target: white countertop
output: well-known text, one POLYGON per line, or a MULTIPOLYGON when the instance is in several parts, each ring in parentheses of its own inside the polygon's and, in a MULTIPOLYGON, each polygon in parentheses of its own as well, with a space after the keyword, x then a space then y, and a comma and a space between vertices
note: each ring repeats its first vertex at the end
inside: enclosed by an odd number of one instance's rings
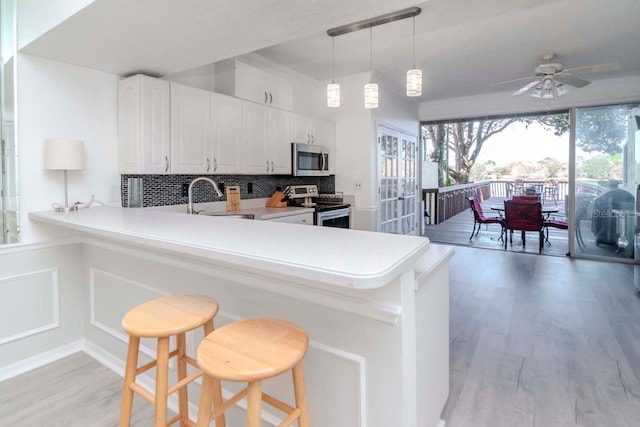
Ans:
MULTIPOLYGON (((28 213, 30 220, 52 224, 83 232, 91 236, 196 259, 245 271, 268 272, 338 286, 364 289, 384 286, 429 252, 431 242, 425 237, 407 236, 334 228, 196 215, 146 208, 137 209, 103 206, 66 213, 56 213, 52 211, 28 213)), ((443 252, 434 250, 432 263, 440 262, 443 252)), ((283 212, 280 208, 251 208, 264 210, 263 218, 273 209, 283 212)), ((302 208, 287 211, 293 214, 313 210, 302 208)))
MULTIPOLYGON (((194 205, 194 210, 212 212, 225 212, 231 214, 253 214, 256 220, 267 220, 287 216, 309 213, 314 213, 314 208, 294 207, 290 207, 276 208, 264 206, 264 199, 242 200, 243 209, 232 211, 226 211, 226 202, 211 202, 199 203, 194 205)), ((148 208, 144 210, 169 212, 186 213, 186 204, 176 205, 160 206, 148 208)))

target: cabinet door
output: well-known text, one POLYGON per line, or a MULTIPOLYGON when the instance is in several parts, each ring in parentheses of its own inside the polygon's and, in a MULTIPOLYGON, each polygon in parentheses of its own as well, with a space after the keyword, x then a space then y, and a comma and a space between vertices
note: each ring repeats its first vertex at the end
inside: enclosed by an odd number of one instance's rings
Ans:
POLYGON ((292 127, 291 136, 292 142, 309 144, 311 141, 309 131, 309 118, 300 114, 292 113, 292 127))
POLYGON ((211 173, 226 174, 242 173, 242 101, 239 99, 215 93, 211 93, 211 122, 212 136, 211 157, 209 161, 211 173))
POLYGON ((249 65, 242 62, 236 61, 235 64, 235 95, 240 98, 258 103, 265 104, 269 102, 269 95, 266 87, 267 85, 267 74, 263 71, 255 67, 249 65))
POLYGON ((243 124, 242 128, 243 150, 243 167, 244 173, 251 174, 266 174, 270 173, 271 167, 267 157, 268 137, 269 111, 269 107, 249 102, 243 102, 243 124))
POLYGON ((171 88, 171 169, 172 173, 199 174, 211 172, 211 163, 207 164, 207 158, 210 158, 210 92, 172 83, 171 88))
POLYGON ((291 113, 286 111, 273 108, 269 108, 269 146, 268 157, 271 164, 270 174, 291 174, 292 167, 291 156, 291 142, 290 138, 291 128, 291 113))
POLYGON ((326 136, 326 132, 327 122, 323 120, 317 119, 309 119, 309 127, 308 131, 310 136, 310 143, 316 145, 327 145, 326 136))
POLYGON ((170 82, 141 75, 137 75, 120 81, 118 89, 119 127, 119 171, 123 174, 163 174, 169 172, 170 156, 170 82))
POLYGON ((289 80, 282 77, 271 74, 267 74, 267 83, 266 88, 269 95, 269 100, 268 104, 273 107, 284 109, 289 111, 293 110, 293 87, 289 80))

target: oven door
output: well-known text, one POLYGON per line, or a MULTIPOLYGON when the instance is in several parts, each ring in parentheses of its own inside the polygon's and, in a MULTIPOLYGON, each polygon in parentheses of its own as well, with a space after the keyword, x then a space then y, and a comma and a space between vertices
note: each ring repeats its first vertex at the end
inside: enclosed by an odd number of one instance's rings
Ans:
POLYGON ((319 212, 316 213, 316 225, 321 226, 340 228, 351 228, 350 219, 350 208, 343 208, 334 210, 319 212))

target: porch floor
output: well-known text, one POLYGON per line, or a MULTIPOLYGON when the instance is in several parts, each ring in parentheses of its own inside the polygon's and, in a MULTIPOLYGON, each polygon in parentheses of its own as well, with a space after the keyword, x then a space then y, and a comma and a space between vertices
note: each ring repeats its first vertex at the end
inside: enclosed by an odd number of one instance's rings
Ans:
MULTIPOLYGON (((482 225, 479 233, 470 240, 469 237, 473 228, 474 218, 470 208, 439 224, 426 226, 425 235, 433 242, 459 245, 485 249, 504 250, 504 244, 500 239, 500 225, 496 224, 482 225)), ((568 230, 549 228, 549 242, 545 242, 542 252, 543 255, 564 256, 568 253, 568 230)), ((507 244, 507 251, 538 254, 538 236, 533 232, 526 232, 526 244, 524 246, 519 232, 514 232, 512 244, 507 244)), ((499 214, 491 210, 490 205, 501 205, 505 199, 496 197, 488 199, 481 203, 485 216, 492 216, 499 214)), ((565 210, 563 201, 558 201, 559 212, 551 215, 563 219, 565 210)), ((582 234, 586 245, 591 246, 588 240, 591 235, 590 231, 585 229, 582 234)), ((583 221, 583 229, 588 225, 583 221)), ((546 204, 553 204, 553 202, 546 202, 546 204)))

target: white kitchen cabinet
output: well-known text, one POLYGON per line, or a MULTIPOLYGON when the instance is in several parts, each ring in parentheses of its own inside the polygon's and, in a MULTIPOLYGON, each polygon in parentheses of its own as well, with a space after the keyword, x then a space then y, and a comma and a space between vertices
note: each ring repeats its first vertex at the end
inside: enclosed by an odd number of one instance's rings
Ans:
POLYGON ((269 107, 250 102, 243 102, 242 138, 243 142, 243 155, 244 173, 249 174, 269 174, 272 168, 267 157, 269 117, 269 107))
POLYGON ((267 155, 272 167, 270 173, 286 175, 292 173, 291 148, 291 118, 292 114, 286 111, 273 108, 269 108, 269 137, 267 151, 267 155))
POLYGON ((171 172, 170 99, 170 82, 142 75, 136 75, 119 81, 118 86, 119 129, 118 134, 119 172, 123 174, 163 174, 171 172))
POLYGON ((210 92, 182 85, 171 82, 171 172, 178 174, 193 174, 212 173, 212 160, 210 154, 211 134, 210 123, 210 92))
POLYGON ((300 214, 284 216, 269 219, 266 221, 278 222, 282 222, 295 224, 310 225, 314 225, 313 213, 303 213, 305 214, 300 214))
POLYGON ((292 142, 329 146, 332 144, 332 139, 335 140, 335 123, 324 120, 317 119, 294 113, 292 121, 292 142))
POLYGON ((217 93, 210 93, 211 107, 211 141, 209 158, 210 172, 218 174, 231 174, 243 172, 242 155, 243 142, 242 139, 242 100, 217 93))
POLYGON ((222 93, 258 103, 271 106, 289 111, 293 109, 293 86, 287 79, 253 66, 241 61, 235 60, 229 60, 216 64, 216 72, 215 85, 216 91, 222 93))
POLYGON ((291 174, 291 149, 290 140, 291 116, 289 112, 268 107, 250 102, 243 102, 243 141, 244 174, 291 174))

